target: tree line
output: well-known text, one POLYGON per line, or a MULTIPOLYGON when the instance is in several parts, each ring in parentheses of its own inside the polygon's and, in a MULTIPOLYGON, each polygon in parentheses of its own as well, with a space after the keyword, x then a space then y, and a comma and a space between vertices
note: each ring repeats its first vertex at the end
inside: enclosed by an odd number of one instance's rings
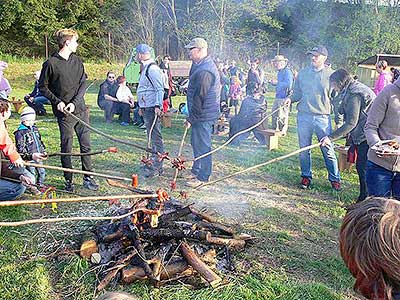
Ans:
POLYGON ((285 0, 38 0, 1 0, 0 5, 0 54, 8 54, 20 57, 46 57, 46 48, 50 54, 56 50, 54 35, 57 29, 68 27, 76 29, 81 36, 79 54, 86 59, 104 59, 110 61, 125 61, 136 43, 144 42, 153 46, 158 55, 169 54, 174 59, 185 59, 186 53, 183 47, 191 38, 198 36, 204 37, 209 43, 212 54, 222 59, 227 58, 245 61, 254 56, 266 61, 278 53, 286 55, 295 62, 301 62, 307 49, 317 44, 323 44, 329 49, 331 62, 338 66, 354 66, 356 62, 376 53, 399 54, 400 40, 400 21, 399 8, 400 0, 351 0, 345 1, 285 0))

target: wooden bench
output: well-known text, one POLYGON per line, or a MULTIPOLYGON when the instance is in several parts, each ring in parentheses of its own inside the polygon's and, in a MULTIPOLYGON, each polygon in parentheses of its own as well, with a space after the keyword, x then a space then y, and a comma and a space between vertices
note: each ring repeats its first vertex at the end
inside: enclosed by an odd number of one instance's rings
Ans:
POLYGON ((338 165, 339 171, 343 172, 344 171, 350 171, 352 167, 353 164, 348 162, 347 159, 347 155, 349 147, 347 146, 336 146, 335 149, 338 153, 339 154, 338 159, 338 165))
POLYGON ((278 149, 279 145, 279 137, 285 136, 284 135, 281 131, 277 131, 272 129, 259 129, 259 132, 263 134, 264 135, 266 139, 266 143, 268 150, 278 149))

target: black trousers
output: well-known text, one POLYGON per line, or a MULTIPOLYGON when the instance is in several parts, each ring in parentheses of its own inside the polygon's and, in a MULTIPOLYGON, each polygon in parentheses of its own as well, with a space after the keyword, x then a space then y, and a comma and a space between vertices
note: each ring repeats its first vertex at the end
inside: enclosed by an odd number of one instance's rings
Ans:
POLYGON ((120 121, 123 122, 129 123, 130 121, 130 105, 127 103, 118 102, 114 102, 113 111, 114 114, 120 115, 120 121))
MULTIPOLYGON (((72 153, 73 140, 74 130, 77 135, 81 153, 86 153, 91 151, 90 140, 90 132, 88 128, 79 122, 75 120, 70 116, 63 116, 57 118, 58 123, 60 131, 60 145, 62 153, 72 153)), ((89 155, 87 156, 81 156, 82 170, 87 171, 91 171, 92 167, 91 156, 89 155)), ((71 156, 61 156, 61 161, 62 167, 67 168, 72 168, 71 156)), ((75 115, 86 122, 88 122, 88 115, 86 111, 79 113, 75 115)), ((73 174, 69 172, 64 172, 64 176, 65 180, 72 181, 73 174)))

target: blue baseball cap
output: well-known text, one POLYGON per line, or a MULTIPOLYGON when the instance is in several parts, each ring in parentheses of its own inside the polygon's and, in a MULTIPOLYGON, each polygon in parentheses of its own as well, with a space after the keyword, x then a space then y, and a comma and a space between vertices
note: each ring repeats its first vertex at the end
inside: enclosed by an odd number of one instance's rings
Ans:
POLYGON ((151 53, 152 48, 149 45, 145 44, 140 44, 136 46, 136 52, 142 54, 151 53))

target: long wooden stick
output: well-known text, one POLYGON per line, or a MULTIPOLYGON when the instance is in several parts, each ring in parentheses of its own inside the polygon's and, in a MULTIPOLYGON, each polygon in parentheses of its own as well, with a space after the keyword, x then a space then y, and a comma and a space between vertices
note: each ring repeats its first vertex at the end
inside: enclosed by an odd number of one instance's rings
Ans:
POLYGON ((140 211, 141 210, 134 210, 130 212, 123 215, 112 217, 88 216, 90 217, 72 217, 58 218, 36 219, 32 219, 23 221, 7 222, 0 222, 0 226, 7 227, 13 227, 31 224, 46 223, 66 222, 67 221, 82 221, 103 220, 119 220, 132 215, 140 211))
MULTIPOLYGON (((181 140, 180 147, 179 146, 177 157, 179 158, 181 155, 183 148, 185 139, 188 132, 188 128, 185 126, 184 132, 181 140)), ((173 182, 175 183, 177 179, 179 172, 178 168, 176 168, 174 174, 173 182)))
POLYGON ((37 204, 56 203, 63 202, 67 203, 80 202, 106 200, 125 199, 129 199, 152 198, 159 196, 156 194, 150 194, 144 195, 142 194, 138 195, 134 195, 112 195, 94 196, 84 197, 68 198, 40 199, 22 200, 0 201, 0 207, 16 206, 23 205, 37 204))
POLYGON ((238 175, 254 170, 263 166, 265 166, 285 159, 295 155, 304 151, 305 151, 321 146, 321 142, 315 144, 301 148, 288 154, 284 155, 256 165, 231 174, 217 179, 212 181, 206 182, 197 187, 193 188, 193 190, 197 190, 203 187, 214 184, 221 181, 225 180, 238 175))
MULTIPOLYGON (((75 173, 93 176, 101 177, 106 178, 132 182, 132 178, 123 177, 101 173, 79 170, 60 167, 47 165, 37 164, 38 163, 25 162, 25 165, 33 167, 49 169, 62 171, 66 172, 75 173)), ((5 160, 0 160, 3 161, 7 161, 5 160)))
POLYGON ((90 130, 112 141, 131 146, 154 154, 158 154, 153 151, 152 150, 142 146, 138 145, 127 140, 123 140, 116 138, 97 129, 93 127, 73 114, 66 110, 64 110, 65 113, 70 116, 77 121, 83 124, 84 125, 90 130))

